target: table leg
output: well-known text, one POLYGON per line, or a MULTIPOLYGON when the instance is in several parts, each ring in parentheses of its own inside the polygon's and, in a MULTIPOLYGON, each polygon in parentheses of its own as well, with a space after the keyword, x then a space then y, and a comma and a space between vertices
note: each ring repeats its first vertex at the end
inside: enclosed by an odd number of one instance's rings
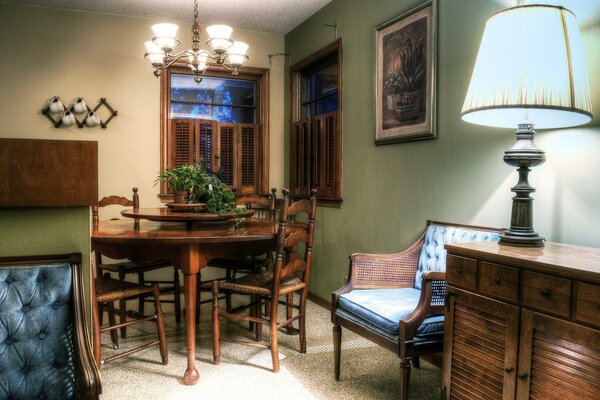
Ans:
POLYGON ((184 274, 185 302, 186 316, 186 331, 187 353, 187 368, 183 377, 183 382, 188 385, 196 384, 199 378, 199 373, 195 365, 195 342, 196 338, 195 331, 196 294, 197 286, 197 274, 193 273, 194 274, 184 274))

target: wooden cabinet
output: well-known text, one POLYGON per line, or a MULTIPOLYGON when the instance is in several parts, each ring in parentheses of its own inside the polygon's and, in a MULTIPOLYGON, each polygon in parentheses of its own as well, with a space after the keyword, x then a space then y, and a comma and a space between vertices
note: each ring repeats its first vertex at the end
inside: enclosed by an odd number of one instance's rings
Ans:
POLYGON ((558 399, 563 400, 600 399, 600 249, 549 243, 543 248, 522 248, 503 246, 496 243, 447 244, 447 291, 443 375, 443 391, 446 399, 484 400, 493 399, 558 399))

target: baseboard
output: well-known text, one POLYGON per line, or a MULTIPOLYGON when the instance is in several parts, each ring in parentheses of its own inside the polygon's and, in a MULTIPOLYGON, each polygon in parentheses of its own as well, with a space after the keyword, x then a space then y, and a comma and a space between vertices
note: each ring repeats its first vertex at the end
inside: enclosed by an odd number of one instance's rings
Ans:
POLYGON ((315 303, 316 304, 330 311, 332 306, 330 301, 326 300, 323 298, 309 291, 308 295, 308 299, 315 303))

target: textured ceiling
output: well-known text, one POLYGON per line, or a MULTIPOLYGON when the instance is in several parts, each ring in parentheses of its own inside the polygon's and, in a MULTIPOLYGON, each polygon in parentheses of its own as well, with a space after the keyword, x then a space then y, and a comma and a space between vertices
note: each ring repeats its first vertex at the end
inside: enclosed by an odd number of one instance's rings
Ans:
MULTIPOLYGON (((208 25, 218 23, 224 23, 239 29, 266 32, 287 33, 332 0, 199 0, 199 13, 200 23, 208 25)), ((100 13, 161 19, 167 22, 192 22, 194 0, 0 0, 0 3, 7 3, 38 6, 100 13)))

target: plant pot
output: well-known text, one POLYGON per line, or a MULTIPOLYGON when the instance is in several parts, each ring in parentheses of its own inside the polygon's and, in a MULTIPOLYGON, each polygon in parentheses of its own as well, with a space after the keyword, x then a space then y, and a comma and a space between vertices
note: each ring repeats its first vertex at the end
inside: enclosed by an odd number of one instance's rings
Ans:
POLYGON ((179 204, 188 203, 189 197, 189 193, 186 191, 183 191, 179 192, 173 192, 173 203, 179 204))
POLYGON ((415 120, 421 117, 423 106, 423 90, 419 90, 412 92, 407 92, 400 96, 397 101, 394 110, 394 114, 397 119, 402 122, 415 120))

